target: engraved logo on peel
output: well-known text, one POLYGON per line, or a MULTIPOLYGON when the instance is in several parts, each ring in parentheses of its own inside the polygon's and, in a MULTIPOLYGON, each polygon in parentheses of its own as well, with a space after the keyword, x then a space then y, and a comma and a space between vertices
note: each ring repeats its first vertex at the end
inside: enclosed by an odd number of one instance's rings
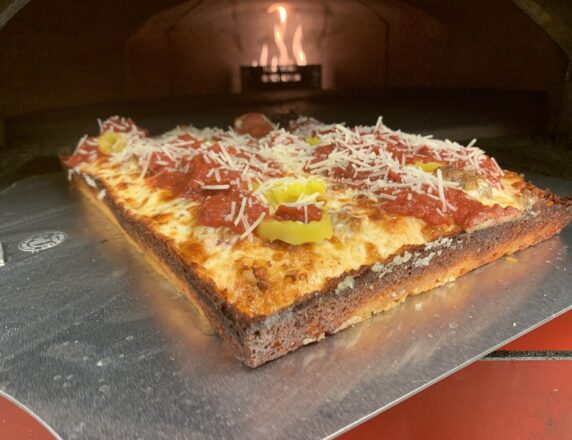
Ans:
POLYGON ((65 232, 59 231, 48 231, 40 233, 31 236, 19 243, 18 248, 22 251, 35 253, 58 246, 68 238, 68 236, 65 232))

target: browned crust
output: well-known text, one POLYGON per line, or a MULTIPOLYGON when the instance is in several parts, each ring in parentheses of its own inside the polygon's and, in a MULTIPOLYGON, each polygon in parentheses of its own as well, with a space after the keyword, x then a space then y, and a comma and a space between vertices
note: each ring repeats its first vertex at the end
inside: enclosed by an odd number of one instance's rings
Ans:
POLYGON ((266 316, 248 316, 226 301, 210 280, 200 274, 200 267, 183 262, 168 238, 159 236, 141 219, 136 218, 109 195, 101 201, 94 196, 104 187, 112 195, 112 190, 93 176, 98 188, 89 187, 77 173, 73 173, 73 182, 116 221, 158 268, 201 308, 218 334, 234 348, 236 357, 251 367, 256 367, 286 354, 310 342, 315 341, 365 319, 378 312, 390 309, 401 302, 409 295, 424 292, 507 254, 513 253, 542 241, 558 233, 572 218, 572 198, 561 199, 557 196, 543 192, 530 185, 530 190, 541 198, 519 218, 472 232, 463 232, 450 237, 452 241, 429 248, 423 245, 400 250, 399 256, 410 253, 412 258, 399 264, 394 264, 391 271, 380 276, 384 271, 375 265, 362 267, 329 282, 325 289, 307 294, 290 306, 266 316), (349 276, 353 281, 351 288, 340 289, 349 276), (418 264, 433 253, 429 265, 418 264))

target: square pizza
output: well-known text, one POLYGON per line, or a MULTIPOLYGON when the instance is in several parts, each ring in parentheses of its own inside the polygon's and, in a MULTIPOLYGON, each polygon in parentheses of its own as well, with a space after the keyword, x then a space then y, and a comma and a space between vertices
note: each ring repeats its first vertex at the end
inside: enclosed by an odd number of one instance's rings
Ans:
POLYGON ((455 280, 459 276, 500 257, 526 248, 557 234, 572 218, 572 197, 561 198, 527 183, 521 175, 503 169, 472 141, 468 145, 392 130, 379 118, 375 125, 349 127, 344 124, 328 124, 303 116, 280 128, 262 114, 250 113, 238 118, 230 129, 183 126, 155 137, 129 119, 115 116, 100 122, 100 134, 81 138, 72 156, 62 159, 71 181, 121 227, 152 264, 193 301, 242 362, 253 368, 398 305, 408 297, 455 280))

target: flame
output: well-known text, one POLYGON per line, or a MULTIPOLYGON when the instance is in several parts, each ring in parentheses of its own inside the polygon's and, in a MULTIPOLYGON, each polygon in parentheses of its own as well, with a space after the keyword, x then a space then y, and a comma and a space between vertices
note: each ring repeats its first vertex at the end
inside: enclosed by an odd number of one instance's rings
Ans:
POLYGON ((307 63, 306 55, 302 47, 303 31, 301 25, 298 25, 294 33, 293 39, 292 48, 297 65, 306 65, 307 63))
POLYGON ((273 27, 273 31, 274 43, 277 50, 277 54, 273 54, 270 58, 270 49, 266 43, 263 44, 260 51, 259 59, 252 62, 253 66, 270 66, 276 69, 278 66, 301 65, 307 65, 306 55, 303 49, 302 43, 303 39, 303 27, 299 24, 293 33, 291 51, 293 57, 291 57, 285 40, 288 27, 288 7, 284 4, 276 3, 268 6, 267 13, 272 14, 276 13, 277 19, 273 27))
POLYGON ((268 8, 267 12, 269 13, 278 12, 279 17, 280 21, 283 25, 285 25, 287 21, 287 11, 285 6, 283 5, 277 4, 273 4, 268 8))
POLYGON ((284 41, 286 31, 287 21, 287 11, 284 5, 277 4, 273 4, 266 10, 270 14, 277 12, 278 14, 279 22, 274 25, 274 41, 279 52, 278 65, 288 65, 290 60, 288 54, 288 50, 284 41))
POLYGON ((264 43, 261 50, 260 59, 260 65, 264 66, 267 65, 268 65, 268 45, 265 43, 264 43))

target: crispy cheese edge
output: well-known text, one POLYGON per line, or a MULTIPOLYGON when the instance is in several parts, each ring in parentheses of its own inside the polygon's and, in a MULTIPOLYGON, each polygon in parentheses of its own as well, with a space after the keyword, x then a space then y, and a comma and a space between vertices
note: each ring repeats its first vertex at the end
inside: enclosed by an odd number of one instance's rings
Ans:
POLYGON ((456 279, 460 276, 499 258, 537 244, 557 234, 572 218, 572 197, 561 199, 551 194, 543 193, 542 197, 518 218, 477 230, 440 238, 424 245, 405 247, 382 263, 366 266, 331 281, 324 290, 307 295, 291 306, 279 312, 257 327, 248 338, 247 345, 252 347, 253 358, 244 361, 251 366, 256 366, 287 353, 311 342, 320 340, 326 335, 336 333, 343 329, 369 318, 374 314, 389 310, 404 301, 408 296, 422 293, 456 279))

